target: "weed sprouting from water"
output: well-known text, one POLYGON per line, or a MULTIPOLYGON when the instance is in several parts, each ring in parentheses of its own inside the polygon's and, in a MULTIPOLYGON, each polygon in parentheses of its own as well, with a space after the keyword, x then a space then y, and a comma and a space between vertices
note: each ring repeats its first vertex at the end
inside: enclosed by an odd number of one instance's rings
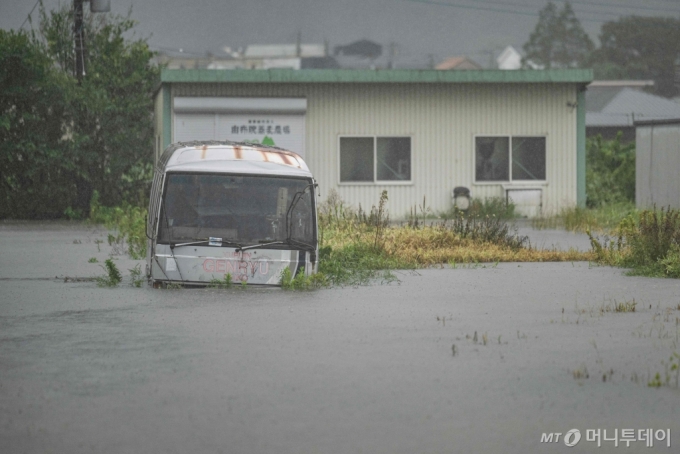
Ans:
POLYGON ((631 301, 618 302, 614 301, 614 312, 620 313, 631 312, 635 312, 635 308, 637 304, 634 299, 631 301))
POLYGON ((118 269, 113 261, 109 258, 102 267, 106 273, 104 276, 97 277, 96 280, 97 285, 101 287, 113 287, 118 285, 122 281, 122 277, 118 269))
POLYGON ((141 268, 141 264, 137 264, 136 266, 129 270, 131 278, 131 285, 135 287, 140 288, 144 280, 142 276, 141 268))
POLYGON ((208 285, 209 288, 222 289, 229 289, 233 287, 232 277, 230 273, 226 273, 223 278, 224 279, 219 279, 215 278, 211 279, 208 285))
POLYGON ((664 369, 663 379, 661 373, 657 372, 652 380, 648 381, 648 386, 657 388, 663 386, 674 387, 678 390, 680 383, 680 354, 676 351, 674 351, 669 358, 668 362, 664 361, 661 362, 664 369))
POLYGON ((578 380, 587 379, 589 378, 589 373, 587 368, 585 364, 582 364, 579 368, 572 371, 571 372, 573 376, 573 378, 578 380))
POLYGON ((306 275, 302 267, 293 278, 292 273, 288 267, 285 267, 281 273, 280 282, 282 289, 287 290, 310 290, 328 286, 329 284, 326 276, 322 273, 317 273, 309 275, 306 275))

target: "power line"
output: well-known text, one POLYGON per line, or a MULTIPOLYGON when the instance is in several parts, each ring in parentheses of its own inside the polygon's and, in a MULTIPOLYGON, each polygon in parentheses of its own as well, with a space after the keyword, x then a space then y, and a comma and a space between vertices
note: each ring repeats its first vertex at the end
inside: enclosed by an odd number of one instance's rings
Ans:
MULTIPOLYGON (((540 13, 536 12, 530 12, 491 7, 465 5, 433 0, 401 0, 405 1, 424 4, 450 7, 463 9, 478 10, 525 16, 538 17, 540 13)), ((510 4, 515 6, 526 7, 530 7, 529 5, 523 4, 518 4, 491 2, 487 1, 486 3, 496 5, 506 5, 510 4)), ((585 22, 604 23, 608 21, 595 19, 584 18, 579 20, 585 22)), ((603 14, 617 16, 623 16, 621 14, 606 12, 601 12, 589 11, 588 14, 603 14)), ((480 3, 484 1, 482 0, 477 2, 480 3)), ((624 7, 627 8, 635 8, 633 7, 624 7)), ((614 6, 610 4, 609 6, 614 6)))
POLYGON ((431 0, 402 0, 416 3, 429 4, 459 8, 465 9, 478 10, 497 12, 519 15, 531 16, 535 17, 539 14, 531 12, 525 12, 514 10, 502 9, 486 7, 465 5, 456 4, 431 0))
MULTIPOLYGON (((510 2, 501 2, 485 0, 476 0, 475 3, 483 3, 502 6, 517 6, 525 8, 530 8, 532 12, 536 11, 537 5, 533 4, 510 2)), ((617 12, 602 11, 592 10, 581 10, 577 8, 573 11, 585 14, 592 14, 612 16, 619 17, 621 14, 617 12)), ((559 1, 567 2, 570 0, 556 0, 559 1)), ((540 15, 540 13, 537 13, 536 16, 540 15)))
MULTIPOLYGON (((660 11, 666 13, 680 13, 680 8, 676 9, 660 8, 641 6, 630 6, 610 3, 567 0, 556 0, 557 2, 575 4, 589 6, 601 6, 619 9, 637 10, 660 11)), ((493 4, 501 6, 509 5, 530 8, 535 11, 537 4, 518 3, 502 1, 476 0, 475 3, 482 3, 493 4)), ((622 14, 616 11, 614 12, 610 11, 584 10, 577 8, 573 11, 594 14, 600 14, 617 16, 621 16, 622 14)))
POLYGON ((31 15, 37 6, 41 1, 42 0, 37 0, 35 4, 20 27, 19 30, 23 29, 23 28, 26 23, 30 18, 31 15))
POLYGON ((560 0, 565 2, 568 1, 572 4, 578 4, 590 6, 592 5, 609 7, 630 9, 637 10, 641 10, 656 11, 669 13, 680 13, 680 8, 660 8, 644 6, 627 6, 619 4, 610 3, 590 2, 567 0, 560 0))

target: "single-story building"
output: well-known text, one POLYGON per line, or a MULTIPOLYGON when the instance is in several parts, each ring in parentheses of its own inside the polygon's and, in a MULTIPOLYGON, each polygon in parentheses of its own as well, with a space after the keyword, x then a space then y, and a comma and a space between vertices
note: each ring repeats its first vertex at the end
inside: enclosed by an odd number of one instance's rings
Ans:
POLYGON ((675 119, 640 121, 635 122, 636 132, 636 207, 641 209, 669 207, 680 210, 680 118, 675 119))
POLYGON ((500 70, 441 71, 431 70, 187 70, 163 70, 155 101, 156 159, 169 143, 194 140, 221 140, 252 141, 276 145, 302 154, 317 180, 323 200, 332 188, 349 204, 367 209, 377 204, 382 190, 388 191, 391 218, 402 218, 425 197, 428 207, 437 212, 451 209, 453 187, 468 187, 473 198, 503 197, 512 199, 527 216, 555 212, 566 206, 585 205, 585 88, 592 80, 592 70, 577 69, 504 71, 500 70))

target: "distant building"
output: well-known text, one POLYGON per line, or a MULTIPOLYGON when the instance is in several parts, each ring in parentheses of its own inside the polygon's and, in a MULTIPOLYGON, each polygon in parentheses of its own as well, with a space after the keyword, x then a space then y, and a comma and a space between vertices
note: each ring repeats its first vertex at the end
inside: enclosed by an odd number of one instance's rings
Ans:
POLYGON ((522 65, 522 56, 515 48, 511 46, 507 46, 496 59, 498 69, 507 70, 514 70, 521 69, 522 65))
POLYGON ((176 55, 162 54, 155 58, 157 62, 165 65, 169 69, 288 69, 321 68, 331 69, 338 68, 337 61, 328 55, 326 44, 278 44, 276 45, 249 45, 243 50, 233 51, 228 47, 224 48, 224 55, 214 55, 208 54, 204 56, 176 55))
POLYGON ((480 70, 484 68, 474 61, 464 56, 459 57, 451 57, 443 61, 436 66, 435 69, 440 70, 480 70))
POLYGON ((349 44, 335 47, 334 50, 334 56, 357 56, 363 58, 375 60, 382 55, 382 45, 369 40, 360 40, 349 44))
POLYGON ((586 132, 588 137, 599 135, 608 140, 614 139, 621 131, 623 142, 634 142, 636 135, 634 122, 638 120, 660 120, 680 118, 680 104, 668 99, 647 93, 642 90, 653 86, 653 81, 595 81, 588 86, 586 94, 586 132))
POLYGON ((218 56, 208 53, 202 56, 191 53, 184 54, 182 51, 172 52, 159 52, 154 58, 154 62, 169 69, 245 69, 244 63, 238 59, 228 55, 222 55, 218 56))

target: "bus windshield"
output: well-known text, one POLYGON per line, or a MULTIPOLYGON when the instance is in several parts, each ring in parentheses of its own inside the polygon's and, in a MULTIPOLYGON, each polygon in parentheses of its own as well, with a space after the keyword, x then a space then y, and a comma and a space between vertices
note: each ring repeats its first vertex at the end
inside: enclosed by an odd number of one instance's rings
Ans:
POLYGON ((211 238, 218 239, 226 245, 230 243, 242 246, 280 241, 301 243, 311 245, 316 244, 313 198, 314 192, 311 179, 219 174, 168 173, 160 213, 158 243, 177 243, 207 240, 211 238))

